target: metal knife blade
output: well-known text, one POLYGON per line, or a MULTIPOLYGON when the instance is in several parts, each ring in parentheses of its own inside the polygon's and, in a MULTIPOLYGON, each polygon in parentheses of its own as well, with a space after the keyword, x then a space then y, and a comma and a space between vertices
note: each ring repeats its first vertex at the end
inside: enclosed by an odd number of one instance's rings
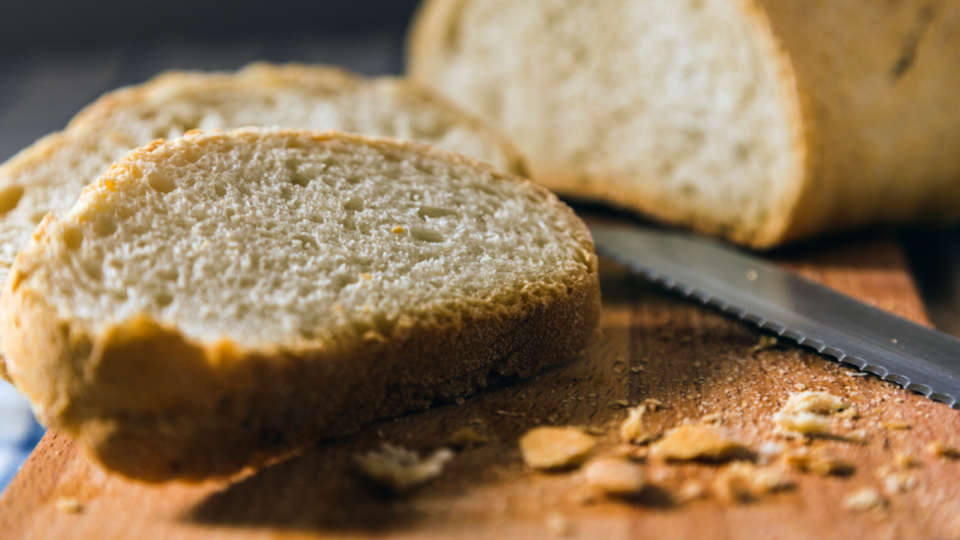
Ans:
POLYGON ((960 340, 893 315, 806 280, 793 273, 714 241, 686 233, 647 230, 632 226, 589 225, 599 254, 609 256, 658 285, 823 354, 960 410, 960 340))

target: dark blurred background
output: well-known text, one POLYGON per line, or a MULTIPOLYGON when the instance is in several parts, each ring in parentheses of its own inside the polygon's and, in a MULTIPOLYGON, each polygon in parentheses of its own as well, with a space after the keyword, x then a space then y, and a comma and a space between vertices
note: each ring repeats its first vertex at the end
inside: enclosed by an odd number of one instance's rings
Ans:
POLYGON ((78 110, 107 90, 143 81, 166 69, 234 70, 256 60, 336 64, 369 76, 401 72, 404 37, 418 0, 299 1, 295 0, 175 0, 155 1, 93 0, 0 0, 0 163, 45 134, 62 128, 78 110))
POLYGON ((39 46, 73 47, 79 45, 113 45, 148 41, 159 36, 214 39, 283 36, 334 32, 338 33, 377 28, 403 31, 418 0, 362 0, 340 1, 306 0, 175 0, 153 1, 118 0, 4 0, 0 5, 0 51, 9 52, 21 51, 39 46))

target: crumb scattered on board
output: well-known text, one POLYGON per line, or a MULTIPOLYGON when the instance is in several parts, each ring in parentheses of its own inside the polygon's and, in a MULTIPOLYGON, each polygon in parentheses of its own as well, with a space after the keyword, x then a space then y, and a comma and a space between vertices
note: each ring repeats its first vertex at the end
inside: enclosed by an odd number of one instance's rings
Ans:
POLYGON ((778 337, 764 334, 761 334, 759 338, 758 343, 754 346, 754 350, 757 351, 776 347, 778 344, 778 337))
POLYGON ((565 517, 561 514, 555 512, 550 514, 546 517, 545 524, 554 534, 561 536, 570 536, 575 532, 572 523, 565 517))
POLYGON ((583 476, 588 487, 596 493, 608 495, 626 497, 639 494, 646 485, 646 476, 641 466, 622 458, 612 457, 602 457, 592 460, 586 464, 583 470, 583 476))
POLYGON ((677 503, 684 503, 705 498, 708 493, 706 487, 701 482, 694 480, 690 480, 681 485, 674 498, 677 503))
POLYGON ((449 445, 460 448, 481 445, 490 441, 487 437, 480 434, 471 426, 465 426, 453 432, 449 439, 449 445))
POLYGON ((956 460, 960 459, 960 450, 949 446, 942 441, 937 440, 930 443, 926 446, 926 450, 933 455, 950 460, 956 460))
POLYGON ((83 509, 81 504, 74 498, 70 497, 61 497, 56 500, 54 504, 56 509, 62 513, 73 514, 80 513, 83 509))
POLYGON ((891 496, 914 489, 918 484, 916 477, 909 473, 900 471, 890 471, 882 474, 881 479, 883 490, 886 495, 891 496))
POLYGON ((844 500, 844 506, 848 509, 856 512, 877 511, 881 511, 886 507, 886 502, 878 491, 873 488, 863 488, 848 495, 844 500))
POLYGON ((733 459, 747 453, 748 449, 741 443, 728 437, 711 425, 696 425, 686 424, 666 432, 663 439, 658 442, 652 447, 651 454, 668 461, 686 461, 690 460, 721 461, 733 459))
POLYGON ((621 423, 620 430, 620 439, 624 442, 639 444, 649 441, 654 435, 645 431, 643 425, 643 417, 646 411, 646 405, 639 405, 639 406, 629 409, 627 418, 621 423))
POLYGON ((725 502, 743 502, 760 498, 765 495, 791 489, 796 486, 794 480, 784 471, 773 467, 759 468, 749 462, 737 461, 722 470, 715 478, 713 484, 713 491, 718 500, 725 502))
POLYGON ((439 476, 448 462, 453 458, 454 453, 446 448, 439 448, 428 457, 422 460, 417 452, 385 443, 380 450, 353 456, 360 472, 370 480, 397 493, 401 493, 419 486, 439 476))
POLYGON ((524 461, 530 468, 546 470, 559 469, 578 465, 587 459, 590 453, 597 444, 597 438, 586 433, 582 428, 569 426, 563 427, 556 427, 548 426, 531 429, 520 440, 521 453, 524 461))
POLYGON ((785 454, 784 459, 786 464, 799 470, 823 476, 835 475, 842 476, 853 474, 856 469, 853 463, 836 456, 827 450, 821 449, 812 450, 803 449, 785 454))
POLYGON ((845 413, 849 417, 856 417, 856 409, 846 403, 840 398, 827 392, 804 391, 791 395, 782 409, 774 415, 773 419, 781 431, 788 433, 805 435, 829 433, 832 421, 831 416, 840 413, 845 413))

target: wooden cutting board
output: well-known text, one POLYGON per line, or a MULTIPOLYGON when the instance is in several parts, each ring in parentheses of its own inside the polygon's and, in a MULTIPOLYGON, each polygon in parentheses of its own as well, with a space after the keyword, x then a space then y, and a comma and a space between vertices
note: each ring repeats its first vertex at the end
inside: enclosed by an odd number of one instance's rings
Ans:
MULTIPOLYGON (((604 306, 602 339, 582 358, 522 383, 489 390, 460 404, 438 405, 428 411, 377 424, 350 437, 318 445, 287 461, 225 481, 151 486, 131 482, 102 471, 65 437, 49 431, 0 501, 0 536, 7 538, 329 538, 540 538, 544 537, 696 539, 707 538, 960 538, 960 463, 927 452, 924 447, 933 440, 960 448, 960 413, 874 378, 853 376, 853 371, 797 347, 759 347, 760 333, 745 325, 651 288, 608 260, 601 261, 604 306), (720 501, 709 489, 727 465, 643 463, 651 485, 635 500, 589 498, 578 471, 548 474, 524 468, 516 440, 531 427, 548 424, 589 426, 604 436, 596 454, 608 453, 618 444, 616 427, 627 414, 620 404, 636 405, 652 398, 665 406, 646 415, 647 428, 657 431, 719 414, 719 428, 756 449, 773 440, 790 452, 802 447, 829 451, 856 464, 853 475, 823 477, 787 469, 797 484, 794 489, 741 503, 720 501), (400 498, 379 492, 356 473, 352 456, 390 443, 426 452, 447 444, 451 432, 469 425, 490 442, 459 451, 438 479, 400 498), (836 436, 796 442, 775 435, 772 415, 801 388, 830 391, 858 407, 861 419, 835 423, 836 436), (885 495, 885 510, 857 513, 843 506, 846 496, 865 486, 883 490, 882 473, 900 454, 915 456, 918 466, 903 471, 916 485, 904 492, 885 495), (682 503, 677 494, 692 483, 708 488, 705 498, 682 503), (865 430, 866 442, 860 445, 842 438, 852 430, 865 430)), ((855 238, 778 255, 780 262, 812 279, 913 320, 928 322, 899 244, 889 236, 855 238)))

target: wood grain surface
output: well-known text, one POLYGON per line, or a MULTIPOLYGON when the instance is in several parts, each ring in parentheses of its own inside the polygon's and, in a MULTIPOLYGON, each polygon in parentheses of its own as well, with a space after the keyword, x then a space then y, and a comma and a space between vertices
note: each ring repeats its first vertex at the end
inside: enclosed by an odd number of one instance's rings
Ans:
MULTIPOLYGON (((0 535, 4 538, 373 538, 551 538, 837 538, 960 538, 960 463, 928 453, 924 447, 933 440, 960 448, 960 413, 871 377, 854 376, 851 370, 805 350, 789 346, 758 347, 760 333, 750 327, 654 289, 610 261, 601 260, 604 306, 602 339, 582 358, 529 380, 488 390, 461 403, 439 404, 426 411, 373 425, 355 435, 318 445, 291 459, 229 479, 198 484, 140 485, 102 471, 64 436, 49 432, 0 501, 0 535), (790 451, 804 447, 817 451, 827 450, 856 464, 853 475, 825 477, 797 472, 777 461, 767 466, 789 471, 797 487, 742 503, 719 500, 709 489, 729 464, 670 464, 651 459, 642 462, 651 485, 638 497, 626 500, 589 496, 580 472, 540 473, 524 468, 516 440, 537 425, 581 425, 603 434, 596 455, 611 453, 619 444, 616 426, 627 416, 622 404, 636 405, 650 398, 665 405, 646 415, 647 428, 658 431, 719 414, 719 428, 755 449, 772 440, 790 451), (490 442, 460 450, 439 478, 401 497, 384 494, 357 474, 352 457, 388 442, 425 452, 448 444, 450 434, 469 425, 490 442), (776 435, 772 415, 800 388, 831 391, 862 411, 859 420, 834 421, 833 436, 800 441, 776 435), (912 454, 919 464, 902 472, 917 484, 909 490, 884 495, 885 510, 857 513, 845 507, 844 499, 859 488, 872 487, 884 492, 882 474, 900 454, 912 454), (683 503, 678 494, 693 482, 708 488, 704 498, 683 503), (850 442, 844 437, 855 430, 865 430, 866 443, 850 442)), ((776 260, 812 279, 916 321, 927 322, 899 244, 889 236, 861 237, 775 255, 776 260)))

